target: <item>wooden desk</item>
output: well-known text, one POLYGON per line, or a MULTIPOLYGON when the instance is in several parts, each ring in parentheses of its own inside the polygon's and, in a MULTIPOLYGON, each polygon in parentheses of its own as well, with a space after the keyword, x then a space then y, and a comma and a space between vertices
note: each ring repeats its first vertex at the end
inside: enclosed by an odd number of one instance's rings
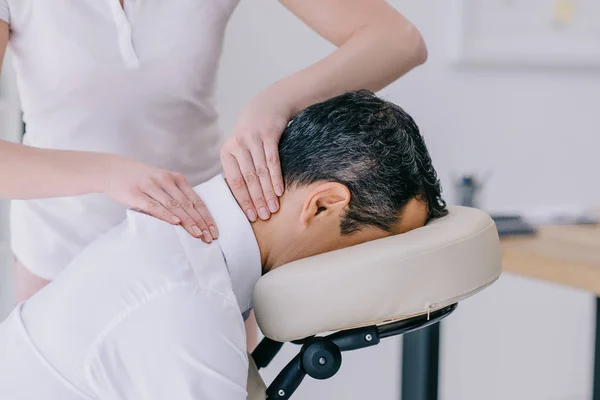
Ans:
POLYGON ((502 239, 503 273, 511 273, 564 285, 594 293, 596 297, 595 365, 594 369, 593 400, 600 400, 600 226, 554 226, 540 227, 537 235, 533 237, 518 237, 502 239))
POLYGON ((594 293, 600 297, 600 226, 550 226, 539 228, 538 234, 534 237, 520 237, 502 239, 503 269, 505 273, 512 273, 565 285, 594 293))

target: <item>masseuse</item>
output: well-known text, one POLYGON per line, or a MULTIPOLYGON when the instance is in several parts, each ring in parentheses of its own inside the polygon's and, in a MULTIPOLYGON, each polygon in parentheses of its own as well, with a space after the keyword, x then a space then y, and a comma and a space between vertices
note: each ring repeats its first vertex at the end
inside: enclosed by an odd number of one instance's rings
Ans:
POLYGON ((289 120, 305 107, 349 90, 365 88, 377 91, 426 60, 426 48, 416 28, 383 0, 281 0, 284 6, 339 49, 324 59, 264 89, 244 109, 229 141, 222 148, 214 99, 218 62, 222 50, 225 28, 239 0, 182 0, 162 2, 137 0, 82 0, 65 5, 49 1, 0 0, 0 62, 8 43, 12 49, 27 130, 23 146, 0 142, 0 198, 23 199, 12 203, 12 248, 17 259, 18 300, 26 299, 58 275, 83 247, 124 219, 127 207, 137 208, 172 224, 182 224, 190 234, 207 242, 219 236, 216 225, 191 187, 212 177, 220 170, 219 155, 235 197, 249 220, 267 219, 278 210, 278 198, 284 190, 277 153, 278 141, 289 120))

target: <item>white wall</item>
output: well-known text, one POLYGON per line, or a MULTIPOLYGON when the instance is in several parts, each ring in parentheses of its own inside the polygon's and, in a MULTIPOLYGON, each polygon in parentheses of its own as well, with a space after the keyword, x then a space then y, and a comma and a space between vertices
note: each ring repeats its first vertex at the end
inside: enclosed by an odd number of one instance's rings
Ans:
MULTIPOLYGON (((578 73, 566 71, 478 70, 460 71, 450 66, 449 38, 452 33, 452 0, 393 0, 392 4, 411 19, 421 30, 428 44, 430 57, 426 64, 383 91, 383 95, 402 106, 414 116, 424 134, 448 195, 451 200, 450 176, 454 174, 492 170, 493 176, 486 186, 483 206, 490 210, 529 209, 542 205, 580 204, 594 206, 600 205, 600 189, 597 184, 600 114, 600 73, 578 73)), ((490 289, 463 304, 443 325, 441 387, 441 400, 521 399, 532 400, 576 400, 588 398, 591 391, 593 297, 587 293, 507 275, 490 289)), ((278 3, 268 0, 242 1, 230 25, 222 68, 219 92, 224 128, 230 129, 243 105, 264 86, 326 55, 332 48, 299 22, 278 3)), ((304 382, 297 399, 336 398, 351 400, 371 397, 386 400, 399 399, 400 344, 396 339, 380 347, 356 353, 346 358, 339 377, 330 382, 304 382)), ((265 375, 270 380, 285 363, 281 358, 265 375)), ((292 356, 294 347, 285 349, 285 361, 292 356)))

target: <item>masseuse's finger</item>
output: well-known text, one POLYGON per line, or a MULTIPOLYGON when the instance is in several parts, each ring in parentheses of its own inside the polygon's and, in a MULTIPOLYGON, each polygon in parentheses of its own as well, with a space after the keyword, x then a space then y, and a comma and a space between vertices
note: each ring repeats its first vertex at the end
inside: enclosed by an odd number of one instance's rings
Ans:
POLYGON ((184 229, 193 236, 197 238, 202 238, 203 241, 210 242, 212 238, 210 236, 206 237, 200 227, 196 223, 193 218, 185 208, 184 202, 180 200, 185 197, 181 194, 178 195, 174 192, 180 192, 175 184, 167 185, 163 183, 159 183, 147 189, 146 193, 149 197, 158 202, 165 208, 179 218, 184 229))
POLYGON ((152 216, 170 224, 177 225, 181 224, 181 220, 168 210, 158 201, 152 198, 146 194, 141 191, 135 198, 136 209, 142 212, 152 216))
POLYGON ((247 217, 249 221, 254 222, 257 218, 257 214, 253 203, 249 193, 243 176, 237 160, 235 157, 225 150, 222 150, 221 155, 221 162, 229 185, 235 198, 247 217))
MULTIPOLYGON (((263 143, 259 142, 250 145, 250 150, 253 163, 261 186, 256 188, 256 192, 263 194, 269 211, 273 213, 277 212, 279 208, 278 196, 275 193, 272 182, 271 177, 267 164, 264 147, 263 143)), ((264 219, 263 216, 260 217, 264 219)))
MULTIPOLYGON (((261 181, 257 173, 257 170, 250 152, 244 148, 240 148, 234 153, 251 198, 254 205, 258 212, 258 216, 263 220, 266 220, 270 218, 271 212, 268 210, 266 200, 261 185, 261 181)), ((261 172, 267 173, 267 170, 261 172)))
POLYGON ((168 177, 164 177, 161 186, 162 190, 170 197, 172 206, 176 209, 183 215, 182 220, 182 226, 190 233, 194 236, 202 238, 206 243, 210 243, 214 239, 211 234, 207 223, 200 214, 195 207, 206 207, 197 194, 189 197, 183 193, 179 185, 188 187, 190 192, 194 192, 183 175, 171 173, 168 177))
POLYGON ((179 190, 179 193, 171 193, 176 199, 182 196, 181 198, 182 204, 186 205, 185 209, 198 225, 202 229, 203 233, 214 240, 218 239, 218 231, 215 223, 207 207, 200 197, 189 184, 184 176, 178 174, 175 178, 175 182, 179 190))
POLYGON ((177 188, 168 188, 167 192, 180 206, 187 215, 182 221, 182 226, 195 237, 200 237, 204 241, 208 243, 212 242, 213 238, 210 232, 207 224, 203 219, 199 212, 195 208, 194 202, 190 200, 177 188))
POLYGON ((266 140, 263 145, 268 169, 270 174, 272 184, 276 195, 278 196, 282 196, 284 191, 284 184, 283 180, 279 155, 279 149, 278 142, 274 140, 266 140))

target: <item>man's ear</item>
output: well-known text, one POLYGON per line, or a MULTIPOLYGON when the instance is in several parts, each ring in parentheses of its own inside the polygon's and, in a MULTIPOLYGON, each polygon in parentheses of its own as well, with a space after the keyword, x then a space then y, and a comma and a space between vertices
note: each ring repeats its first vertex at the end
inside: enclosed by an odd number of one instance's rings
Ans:
POLYGON ((310 193, 305 200, 300 218, 302 223, 305 227, 324 218, 335 218, 337 222, 341 216, 345 211, 350 201, 351 197, 350 191, 345 185, 335 182, 328 182, 319 185, 313 190, 310 193))

